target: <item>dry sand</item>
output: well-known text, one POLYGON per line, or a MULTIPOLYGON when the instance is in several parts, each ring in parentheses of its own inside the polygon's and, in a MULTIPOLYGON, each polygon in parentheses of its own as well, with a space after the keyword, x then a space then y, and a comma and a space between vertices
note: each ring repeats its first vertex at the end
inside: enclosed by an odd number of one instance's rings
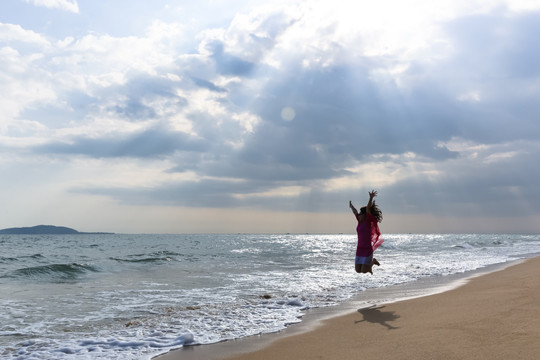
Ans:
MULTIPOLYGON (((242 349, 250 352, 226 358, 230 360, 255 360, 348 359, 494 359, 540 359, 540 256, 517 265, 471 279, 461 287, 442 293, 359 310, 345 315, 325 320, 314 330, 295 335, 278 338, 261 349, 242 349)), ((170 352, 163 360, 192 358, 186 350, 170 352)), ((227 357, 224 352, 220 358, 227 357)))

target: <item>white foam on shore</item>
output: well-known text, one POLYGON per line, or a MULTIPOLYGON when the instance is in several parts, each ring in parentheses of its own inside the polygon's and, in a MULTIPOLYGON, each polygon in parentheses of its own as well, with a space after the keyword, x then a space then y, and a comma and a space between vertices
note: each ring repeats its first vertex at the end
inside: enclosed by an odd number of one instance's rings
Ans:
MULTIPOLYGON (((295 335, 312 330, 321 325, 324 320, 348 314, 352 312, 396 302, 408 300, 441 293, 455 289, 465 284, 472 279, 493 272, 500 271, 508 267, 523 263, 524 258, 503 263, 492 264, 482 268, 469 271, 462 273, 445 276, 434 276, 403 284, 399 284, 381 288, 368 289, 338 306, 308 310, 300 323, 295 324, 277 333, 270 333, 260 337, 248 337, 220 343, 174 350, 154 357, 155 360, 196 360, 200 359, 213 360, 218 360, 245 353, 253 352, 267 346, 279 338, 295 335)), ((535 257, 532 253, 529 257, 535 257)))

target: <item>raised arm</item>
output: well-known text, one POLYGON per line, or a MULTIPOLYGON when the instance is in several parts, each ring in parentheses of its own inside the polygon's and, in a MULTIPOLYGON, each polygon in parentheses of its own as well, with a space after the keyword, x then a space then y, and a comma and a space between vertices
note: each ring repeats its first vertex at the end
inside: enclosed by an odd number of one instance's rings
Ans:
POLYGON ((356 218, 358 218, 359 215, 357 209, 353 206, 352 201, 349 201, 349 206, 351 209, 356 218))
POLYGON ((377 191, 373 190, 370 192, 369 193, 369 201, 365 210, 371 214, 371 210, 373 203, 373 199, 376 195, 377 197, 377 191))

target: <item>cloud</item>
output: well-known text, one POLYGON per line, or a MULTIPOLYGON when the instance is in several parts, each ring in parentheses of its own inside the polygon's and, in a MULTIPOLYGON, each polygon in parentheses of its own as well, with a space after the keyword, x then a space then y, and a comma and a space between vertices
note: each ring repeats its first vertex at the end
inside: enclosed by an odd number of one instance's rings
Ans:
POLYGON ((66 11, 75 13, 79 13, 79 8, 78 4, 76 0, 24 0, 28 3, 30 3, 36 6, 40 6, 52 9, 58 9, 66 11))
POLYGON ((102 98, 107 98, 112 100, 105 109, 108 111, 129 121, 140 121, 165 117, 178 109, 188 105, 188 100, 184 97, 178 94, 177 89, 183 85, 177 80, 162 76, 153 76, 146 73, 138 73, 134 72, 123 84, 108 87, 99 91, 98 95, 102 98))
POLYGON ((540 51, 533 44, 535 43, 534 34, 539 30, 538 19, 540 15, 539 11, 510 15, 505 12, 495 12, 486 14, 467 16, 448 24, 447 29, 451 35, 458 41, 460 48, 456 49, 462 64, 467 66, 462 71, 474 71, 478 77, 483 77, 489 74, 499 74, 500 78, 508 77, 522 79, 538 76, 540 71, 536 65, 540 56, 540 51))
MULTIPOLYGON (((502 201, 507 201, 514 214, 518 214, 523 198, 511 197, 514 186, 525 192, 533 190, 533 183, 520 183, 501 168, 510 167, 518 174, 531 158, 520 151, 506 162, 480 163, 466 160, 459 151, 447 145, 453 139, 465 139, 476 142, 519 144, 519 139, 529 139, 531 130, 536 131, 530 119, 534 118, 536 103, 525 97, 525 105, 533 107, 521 117, 513 115, 512 103, 482 94, 479 102, 462 102, 458 95, 461 87, 467 88, 475 70, 463 66, 473 60, 469 42, 482 39, 487 29, 480 26, 474 34, 465 37, 453 30, 460 27, 450 23, 447 28, 455 50, 452 55, 434 64, 427 64, 422 58, 400 74, 402 82, 383 82, 373 75, 382 65, 392 63, 392 56, 365 57, 363 63, 327 65, 320 68, 300 66, 298 62, 282 63, 279 69, 265 70, 268 76, 250 101, 253 110, 262 120, 244 140, 244 146, 234 151, 223 153, 213 161, 201 164, 200 173, 215 177, 235 178, 259 183, 261 188, 251 189, 244 183, 240 184, 247 193, 253 191, 252 196, 227 196, 227 201, 205 187, 205 183, 178 184, 179 189, 185 187, 192 193, 213 194, 208 199, 219 199, 230 206, 254 203, 262 194, 280 186, 295 184, 314 189, 324 181, 354 175, 348 168, 353 164, 370 161, 378 154, 416 154, 416 165, 407 165, 411 170, 423 163, 429 164, 436 177, 413 173, 398 183, 385 187, 389 197, 395 197, 388 209, 395 210, 400 208, 446 214, 460 210, 464 213, 485 212, 502 201), (285 105, 295 110, 295 119, 285 122, 280 115, 285 105)), ((486 23, 493 24, 501 21, 503 28, 515 28, 513 38, 520 38, 519 32, 527 32, 526 28, 516 27, 522 17, 509 19, 499 14, 479 15, 486 23)), ((494 55, 490 66, 505 66, 504 50, 496 37, 484 44, 494 55)), ((308 190, 292 194, 292 199, 305 206, 316 193, 308 190)), ((512 84, 513 72, 510 77, 501 76, 492 92, 504 91, 508 81, 512 84)), ((331 198, 331 192, 318 189, 319 198, 331 198)), ((278 198, 274 200, 264 198, 265 205, 286 200, 278 198)), ((222 194, 234 194, 238 191, 228 186, 222 194)), ((486 73, 475 84, 489 78, 486 73)), ((231 88, 229 96, 239 95, 231 88)), ((485 154, 485 159, 493 158, 494 154, 485 154)), ((527 80, 535 84, 534 77, 527 80)), ((508 46, 517 46, 513 41, 508 46)))
POLYGON ((247 76, 254 70, 255 64, 251 63, 233 55, 228 54, 224 51, 224 47, 222 43, 216 41, 207 45, 208 49, 211 53, 211 57, 215 62, 217 70, 220 74, 229 75, 247 76))
POLYGON ((411 213, 430 213, 440 216, 491 217, 489 216, 508 218, 520 217, 539 212, 538 200, 540 196, 535 180, 540 174, 536 166, 531 166, 534 158, 540 155, 538 144, 529 142, 506 143, 485 149, 483 154, 475 153, 474 157, 450 161, 437 165, 441 175, 433 177, 414 174, 408 179, 384 188, 385 197, 393 200, 387 201, 387 209, 392 212, 405 210, 411 213))
POLYGON ((7 42, 5 43, 16 42, 40 45, 45 47, 50 45, 46 37, 34 31, 25 29, 19 25, 16 24, 0 23, 0 41, 7 42))
POLYGON ((192 76, 191 77, 192 80, 197 86, 205 88, 212 91, 219 92, 228 92, 225 88, 217 86, 213 83, 210 81, 199 78, 192 76))
POLYGON ((540 130, 535 114, 540 110, 540 105, 534 99, 538 94, 537 87, 540 81, 540 73, 536 64, 539 59, 539 52, 532 37, 539 26, 535 25, 540 21, 540 11, 521 14, 492 13, 461 18, 447 25, 447 31, 454 45, 454 55, 439 66, 439 73, 435 78, 438 83, 447 82, 446 88, 454 93, 458 100, 460 95, 473 93, 477 101, 467 102, 456 102, 458 113, 454 121, 462 130, 461 136, 480 142, 501 142, 513 140, 538 138, 540 130))
POLYGON ((70 187, 74 192, 107 196, 128 204, 232 208, 238 207, 296 211, 342 211, 350 196, 377 187, 385 198, 385 211, 438 214, 498 215, 536 213, 540 197, 532 179, 538 178, 534 160, 539 154, 537 140, 540 136, 538 92, 540 52, 535 45, 540 13, 487 5, 466 13, 459 4, 446 11, 430 2, 423 19, 406 18, 387 28, 370 18, 390 23, 395 20, 381 4, 356 12, 322 1, 311 7, 300 1, 283 7, 237 13, 224 27, 202 30, 196 38, 199 43, 186 50, 182 34, 189 25, 155 20, 143 35, 118 37, 97 32, 55 41, 19 26, 0 26, 0 36, 12 45, 2 48, 2 80, 4 118, 2 123, 3 148, 14 153, 20 150, 69 164, 76 161, 132 162, 141 169, 159 162, 160 179, 148 184, 81 182, 70 187))
POLYGON ((173 154, 177 151, 182 151, 198 153, 203 152, 207 147, 204 141, 199 139, 194 139, 184 133, 173 131, 170 129, 156 127, 130 133, 117 133, 95 138, 82 136, 76 137, 67 142, 52 142, 47 144, 36 146, 33 150, 37 153, 70 154, 83 155, 96 158, 110 158, 123 157, 146 158, 158 158, 173 154))

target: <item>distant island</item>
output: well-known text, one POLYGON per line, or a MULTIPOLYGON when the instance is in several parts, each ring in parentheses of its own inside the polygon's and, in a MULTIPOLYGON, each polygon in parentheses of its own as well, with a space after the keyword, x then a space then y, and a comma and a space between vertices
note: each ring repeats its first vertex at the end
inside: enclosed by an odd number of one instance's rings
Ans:
POLYGON ((68 227, 48 225, 37 225, 39 226, 28 227, 8 228, 0 230, 0 234, 23 235, 65 235, 88 234, 110 234, 112 233, 100 232, 80 232, 74 229, 68 227))

